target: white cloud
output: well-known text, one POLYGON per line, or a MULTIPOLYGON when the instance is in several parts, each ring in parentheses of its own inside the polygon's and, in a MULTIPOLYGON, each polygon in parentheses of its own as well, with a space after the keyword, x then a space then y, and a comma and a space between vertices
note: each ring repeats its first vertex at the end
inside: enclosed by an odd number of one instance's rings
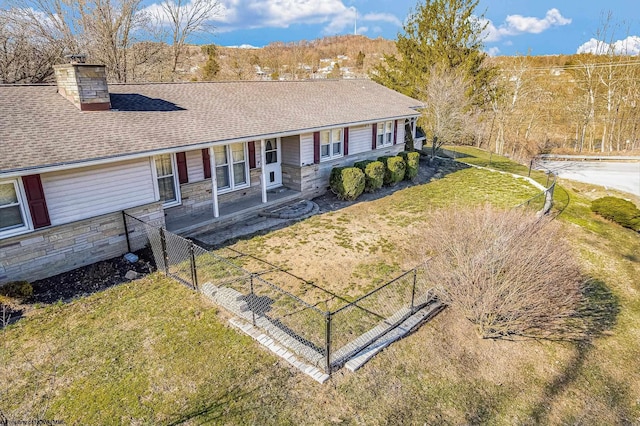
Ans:
POLYGON ((592 38, 587 42, 578 47, 577 53, 608 54, 611 53, 629 55, 640 55, 640 36, 634 36, 629 36, 622 40, 618 40, 611 44, 592 38))
POLYGON ((541 19, 533 17, 525 17, 521 15, 510 15, 506 17, 507 28, 518 33, 531 33, 538 34, 548 29, 553 26, 561 26, 570 24, 572 20, 562 16, 558 9, 553 8, 547 11, 545 18, 541 19))
POLYGON ((563 16, 558 9, 553 8, 547 11, 544 18, 528 17, 520 15, 508 15, 505 19, 504 23, 497 27, 489 20, 482 22, 487 24, 485 31, 485 41, 490 42, 496 42, 507 36, 511 36, 525 33, 538 34, 552 27, 561 26, 571 24, 572 20, 563 16))
POLYGON ((500 49, 499 48, 494 46, 486 50, 486 52, 488 55, 493 57, 498 55, 500 53, 500 49))
MULTIPOLYGON (((328 25, 322 30, 326 34, 335 34, 343 32, 347 29, 353 28, 356 17, 356 9, 353 7, 349 7, 342 13, 334 17, 328 25)), ((374 22, 383 22, 390 23, 399 27, 402 26, 402 22, 394 15, 387 13, 369 13, 362 15, 358 14, 357 18, 358 24, 365 22, 371 23, 374 22)), ((358 29, 358 33, 361 34, 369 29, 365 26, 363 31, 359 26, 358 29)))
POLYGON ((361 18, 363 21, 374 22, 387 22, 400 27, 402 26, 402 23, 395 15, 387 13, 370 13, 365 15, 361 18))
MULTIPOLYGON (((356 14, 355 7, 346 5, 344 0, 220 0, 220 9, 217 15, 211 20, 219 32, 223 32, 240 29, 247 29, 271 27, 286 28, 295 24, 324 24, 323 34, 336 34, 353 31, 356 14)), ((358 32, 362 33, 369 30, 367 23, 386 23, 401 26, 401 22, 396 16, 386 13, 368 13, 361 16, 358 12, 358 32)), ((160 3, 155 3, 145 9, 150 12, 157 12, 160 8, 160 3)))

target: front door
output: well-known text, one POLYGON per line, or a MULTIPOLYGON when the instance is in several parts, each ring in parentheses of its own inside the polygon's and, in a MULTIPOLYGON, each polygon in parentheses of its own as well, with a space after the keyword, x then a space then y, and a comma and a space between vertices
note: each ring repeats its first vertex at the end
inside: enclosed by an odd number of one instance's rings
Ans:
POLYGON ((264 140, 266 144, 265 149, 265 163, 266 185, 267 188, 274 188, 282 185, 281 151, 281 140, 278 138, 264 140))

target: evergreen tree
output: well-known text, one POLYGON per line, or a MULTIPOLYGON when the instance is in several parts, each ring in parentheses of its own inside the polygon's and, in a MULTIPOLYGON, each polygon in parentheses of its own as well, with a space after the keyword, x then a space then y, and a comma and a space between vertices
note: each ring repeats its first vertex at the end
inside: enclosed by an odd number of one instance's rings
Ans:
POLYGON ((364 65, 365 55, 362 51, 359 51, 358 55, 356 59, 356 66, 358 69, 362 69, 364 65))
POLYGON ((220 66, 217 60, 217 49, 215 44, 208 45, 202 46, 201 51, 209 57, 203 67, 202 73, 202 77, 204 81, 211 81, 215 79, 220 70, 220 66))
POLYGON ((399 56, 385 55, 385 62, 377 66, 372 74, 372 78, 379 83, 412 97, 421 99, 430 78, 430 73, 435 67, 462 71, 470 83, 469 96, 477 103, 481 103, 484 98, 484 89, 493 74, 493 70, 483 65, 486 55, 483 51, 482 34, 486 27, 482 22, 484 15, 477 16, 473 13, 480 0, 427 0, 418 2, 415 11, 411 11, 403 28, 404 32, 399 34, 396 44, 399 56))

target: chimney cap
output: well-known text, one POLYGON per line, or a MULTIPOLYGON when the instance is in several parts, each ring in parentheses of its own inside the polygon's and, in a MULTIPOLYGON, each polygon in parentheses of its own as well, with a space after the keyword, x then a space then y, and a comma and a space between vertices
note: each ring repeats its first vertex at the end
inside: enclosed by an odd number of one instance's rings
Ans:
POLYGON ((71 64, 84 64, 86 61, 87 54, 69 54, 71 55, 66 55, 65 58, 69 60, 71 64))

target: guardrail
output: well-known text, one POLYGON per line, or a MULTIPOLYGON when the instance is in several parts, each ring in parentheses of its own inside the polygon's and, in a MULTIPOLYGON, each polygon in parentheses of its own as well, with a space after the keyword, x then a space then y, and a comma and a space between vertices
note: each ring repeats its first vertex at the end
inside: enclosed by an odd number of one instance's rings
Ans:
POLYGON ((535 157, 535 158, 543 160, 560 160, 575 161, 579 160, 584 161, 640 161, 640 156, 604 156, 582 155, 566 155, 546 154, 542 154, 535 157))

